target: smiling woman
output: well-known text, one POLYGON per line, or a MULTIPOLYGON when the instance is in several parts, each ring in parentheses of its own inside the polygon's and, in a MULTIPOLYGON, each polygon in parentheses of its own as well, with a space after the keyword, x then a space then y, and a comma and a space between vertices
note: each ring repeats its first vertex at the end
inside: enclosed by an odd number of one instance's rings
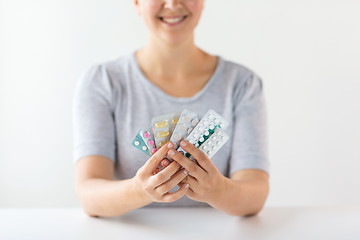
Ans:
POLYGON ((90 68, 79 81, 74 100, 74 128, 75 138, 74 159, 77 165, 77 194, 86 212, 91 216, 116 216, 144 206, 161 207, 171 206, 176 207, 190 206, 195 207, 211 206, 232 215, 241 215, 256 214, 262 209, 268 194, 268 172, 269 164, 267 155, 266 114, 261 80, 255 73, 243 66, 206 53, 194 44, 194 32, 204 8, 204 0, 135 0, 134 4, 138 14, 142 17, 149 31, 147 44, 140 49, 126 56, 90 68), (185 108, 201 114, 212 108, 231 123, 226 132, 231 136, 229 142, 211 159, 187 141, 181 141, 182 148, 196 158, 198 164, 174 150, 174 146, 171 142, 161 148, 148 159, 135 149, 130 147, 137 130, 148 125, 153 117, 172 112, 180 112, 185 108), (160 163, 165 168, 161 171, 156 171, 160 163), (170 162, 165 158, 168 154, 174 161, 170 162))

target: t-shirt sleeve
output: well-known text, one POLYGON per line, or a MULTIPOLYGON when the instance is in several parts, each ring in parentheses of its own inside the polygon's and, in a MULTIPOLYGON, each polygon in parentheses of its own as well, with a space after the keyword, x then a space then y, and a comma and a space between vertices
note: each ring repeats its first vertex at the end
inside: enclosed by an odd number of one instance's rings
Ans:
POLYGON ((239 86, 236 90, 234 100, 234 127, 231 158, 230 161, 230 175, 239 170, 246 169, 258 169, 269 173, 269 164, 267 148, 268 147, 267 130, 266 109, 264 97, 262 80, 252 72, 239 86))
POLYGON ((84 73, 77 84, 73 100, 73 133, 74 138, 73 161, 77 162, 80 158, 91 155, 99 155, 107 157, 114 161, 115 161, 115 153, 116 149, 115 136, 114 116, 112 108, 112 85, 105 68, 101 66, 94 66, 84 73))

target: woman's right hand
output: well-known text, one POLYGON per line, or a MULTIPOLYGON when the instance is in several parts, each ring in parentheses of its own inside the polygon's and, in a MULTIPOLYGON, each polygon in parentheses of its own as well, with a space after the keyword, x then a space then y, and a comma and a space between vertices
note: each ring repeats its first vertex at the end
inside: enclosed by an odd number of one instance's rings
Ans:
POLYGON ((188 184, 181 183, 184 178, 188 175, 188 172, 184 169, 175 161, 171 162, 166 168, 161 171, 154 174, 160 162, 163 161, 169 150, 174 147, 170 141, 168 144, 163 146, 154 154, 150 158, 137 172, 136 176, 134 178, 136 185, 140 190, 145 198, 150 202, 172 202, 177 200, 184 196, 189 187, 188 184), (168 192, 177 185, 179 185, 179 189, 172 193, 168 192))

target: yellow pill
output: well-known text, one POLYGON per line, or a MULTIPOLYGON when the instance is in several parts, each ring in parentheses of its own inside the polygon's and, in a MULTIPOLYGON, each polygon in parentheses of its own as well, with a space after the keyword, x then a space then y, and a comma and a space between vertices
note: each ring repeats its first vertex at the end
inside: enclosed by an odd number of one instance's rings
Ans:
POLYGON ((160 147, 164 145, 170 141, 168 140, 164 141, 159 144, 160 147))
POLYGON ((179 119, 180 118, 176 118, 174 119, 170 122, 174 125, 176 125, 178 123, 179 119))
POLYGON ((166 137, 169 136, 169 131, 160 131, 162 132, 158 132, 157 136, 160 138, 166 137))
POLYGON ((155 127, 158 128, 162 128, 167 126, 169 124, 165 121, 163 121, 155 123, 155 127))

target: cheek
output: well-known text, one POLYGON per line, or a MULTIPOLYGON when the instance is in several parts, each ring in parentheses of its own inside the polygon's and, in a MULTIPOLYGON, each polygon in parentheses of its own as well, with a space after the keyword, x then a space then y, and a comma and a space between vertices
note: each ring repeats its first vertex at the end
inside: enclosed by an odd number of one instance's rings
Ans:
POLYGON ((197 19, 198 18, 200 17, 204 7, 204 1, 202 0, 188 0, 187 3, 187 7, 189 11, 193 13, 194 17, 195 15, 197 19))

